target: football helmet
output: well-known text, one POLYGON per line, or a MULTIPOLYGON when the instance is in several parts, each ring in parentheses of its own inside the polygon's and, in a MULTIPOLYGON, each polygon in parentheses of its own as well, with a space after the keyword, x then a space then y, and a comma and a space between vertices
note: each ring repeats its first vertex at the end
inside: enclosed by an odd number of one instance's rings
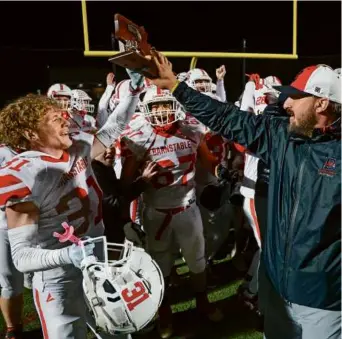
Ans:
POLYGON ((70 108, 81 112, 85 112, 88 114, 93 114, 95 109, 94 105, 89 103, 93 100, 92 99, 85 91, 77 89, 75 89, 71 91, 71 93, 70 108))
POLYGON ((175 122, 185 117, 182 113, 181 107, 169 90, 163 90, 155 86, 151 86, 147 91, 142 101, 141 108, 140 106, 142 112, 145 116, 148 122, 153 126, 157 128, 166 129, 172 125, 175 122))
POLYGON ((70 88, 64 84, 58 83, 56 83, 49 87, 49 88, 47 92, 47 97, 56 100, 62 109, 66 109, 66 110, 70 108, 70 101, 72 94, 72 92, 70 88))
POLYGON ((280 86, 282 84, 279 78, 275 76, 269 76, 263 79, 265 80, 263 81, 264 85, 269 86, 280 86))
POLYGON ((207 72, 202 69, 196 68, 191 70, 188 73, 188 79, 187 81, 189 86, 198 91, 203 92, 211 92, 212 90, 212 80, 207 73, 207 72))
POLYGON ((103 259, 101 260, 94 256, 85 256, 81 263, 81 268, 83 276, 83 288, 86 302, 96 323, 97 326, 110 335, 135 333, 145 327, 154 317, 162 301, 164 293, 164 280, 160 269, 156 263, 144 249, 137 247, 131 242, 127 240, 122 244, 111 243, 107 243, 106 237, 90 238, 80 242, 84 245, 90 242, 95 244, 94 253, 99 254, 98 248, 103 249, 103 259), (114 255, 119 258, 116 260, 109 258, 114 255))

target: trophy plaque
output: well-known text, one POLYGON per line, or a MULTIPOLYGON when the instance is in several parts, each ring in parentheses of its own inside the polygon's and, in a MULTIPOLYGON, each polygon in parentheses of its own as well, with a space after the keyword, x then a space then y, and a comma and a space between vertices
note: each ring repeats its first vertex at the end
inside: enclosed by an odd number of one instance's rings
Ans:
POLYGON ((119 43, 121 53, 118 54, 110 58, 109 61, 115 64, 135 71, 142 74, 147 77, 152 79, 158 77, 158 70, 156 65, 153 61, 146 58, 145 55, 151 55, 151 46, 147 41, 147 34, 144 28, 137 25, 120 14, 115 14, 114 18, 115 32, 114 34, 119 43))

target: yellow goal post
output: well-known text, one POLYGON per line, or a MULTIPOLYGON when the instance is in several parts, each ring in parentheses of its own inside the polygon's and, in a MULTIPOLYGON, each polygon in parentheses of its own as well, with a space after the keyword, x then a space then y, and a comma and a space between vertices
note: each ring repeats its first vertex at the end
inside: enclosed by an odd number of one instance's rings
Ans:
MULTIPOLYGON (((258 59, 298 59, 297 50, 297 0, 293 0, 293 14, 292 37, 292 54, 259 53, 241 53, 219 52, 204 52, 170 51, 162 51, 163 54, 168 57, 191 58, 190 69, 196 68, 198 58, 235 58, 258 59)), ((83 35, 84 37, 84 57, 110 57, 121 52, 115 51, 110 50, 106 51, 98 51, 90 50, 88 29, 87 8, 86 0, 81 0, 82 8, 83 35)))

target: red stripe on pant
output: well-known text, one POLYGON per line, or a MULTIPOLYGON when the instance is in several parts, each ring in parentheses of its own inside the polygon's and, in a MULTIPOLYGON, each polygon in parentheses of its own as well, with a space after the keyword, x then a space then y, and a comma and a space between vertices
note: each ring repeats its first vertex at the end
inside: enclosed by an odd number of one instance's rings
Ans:
POLYGON ((190 207, 190 205, 188 206, 180 207, 172 209, 155 209, 159 212, 167 214, 166 215, 161 225, 156 234, 155 238, 156 240, 160 240, 163 233, 172 220, 172 216, 179 213, 184 211, 190 207))
POLYGON ((254 199, 250 199, 250 207, 251 213, 254 223, 256 227, 257 234, 259 239, 258 239, 261 243, 261 239, 260 228, 258 222, 258 221, 255 208, 255 204, 254 199))
POLYGON ((35 298, 41 323, 44 339, 49 339, 49 337, 48 333, 45 319, 41 306, 39 292, 36 288, 35 291, 35 298))

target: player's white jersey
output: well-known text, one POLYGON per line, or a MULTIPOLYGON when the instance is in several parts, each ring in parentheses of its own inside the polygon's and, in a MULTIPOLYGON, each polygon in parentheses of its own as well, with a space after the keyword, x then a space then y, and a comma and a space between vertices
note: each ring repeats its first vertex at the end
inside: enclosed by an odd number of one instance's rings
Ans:
POLYGON ((85 235, 92 236, 102 235, 104 227, 102 221, 101 209, 102 199, 102 191, 98 185, 91 166, 90 149, 94 136, 80 132, 83 136, 82 142, 76 142, 58 159, 44 153, 36 151, 29 151, 19 154, 1 168, 0 173, 0 204, 2 212, 8 206, 21 202, 32 201, 40 210, 37 245, 42 248, 53 249, 60 248, 70 244, 61 244, 53 236, 53 232, 63 233, 62 222, 67 222, 75 227, 75 234, 80 237, 85 235))
MULTIPOLYGON (((11 148, 3 144, 1 144, 0 147, 0 168, 7 162, 11 160, 13 157, 17 155, 17 152, 16 152, 11 148)), ((4 211, 0 210, 0 229, 7 229, 7 223, 6 216, 4 211)))
POLYGON ((70 133, 73 137, 79 133, 81 131, 92 134, 95 134, 97 130, 96 123, 96 121, 94 117, 88 114, 76 113, 70 113, 70 120, 69 118, 70 125, 69 129, 70 133))
POLYGON ((195 172, 195 167, 198 147, 203 138, 204 132, 201 124, 185 120, 177 122, 177 126, 171 134, 159 132, 146 122, 145 117, 138 117, 131 121, 129 130, 126 131, 123 140, 129 149, 137 159, 143 161, 150 160, 155 162, 160 166, 159 173, 152 181, 151 186, 143 194, 143 202, 150 207, 164 209, 175 208, 185 206, 192 202, 195 198, 195 184, 194 180, 195 172))
POLYGON ((269 87, 268 89, 266 86, 263 86, 263 87, 259 89, 255 89, 254 98, 254 113, 258 115, 258 114, 262 114, 267 105, 266 96, 266 94, 265 93, 269 91, 269 87))
POLYGON ((6 162, 11 160, 16 154, 17 156, 17 152, 13 150, 13 149, 9 147, 4 144, 0 144, 0 167, 6 162))

